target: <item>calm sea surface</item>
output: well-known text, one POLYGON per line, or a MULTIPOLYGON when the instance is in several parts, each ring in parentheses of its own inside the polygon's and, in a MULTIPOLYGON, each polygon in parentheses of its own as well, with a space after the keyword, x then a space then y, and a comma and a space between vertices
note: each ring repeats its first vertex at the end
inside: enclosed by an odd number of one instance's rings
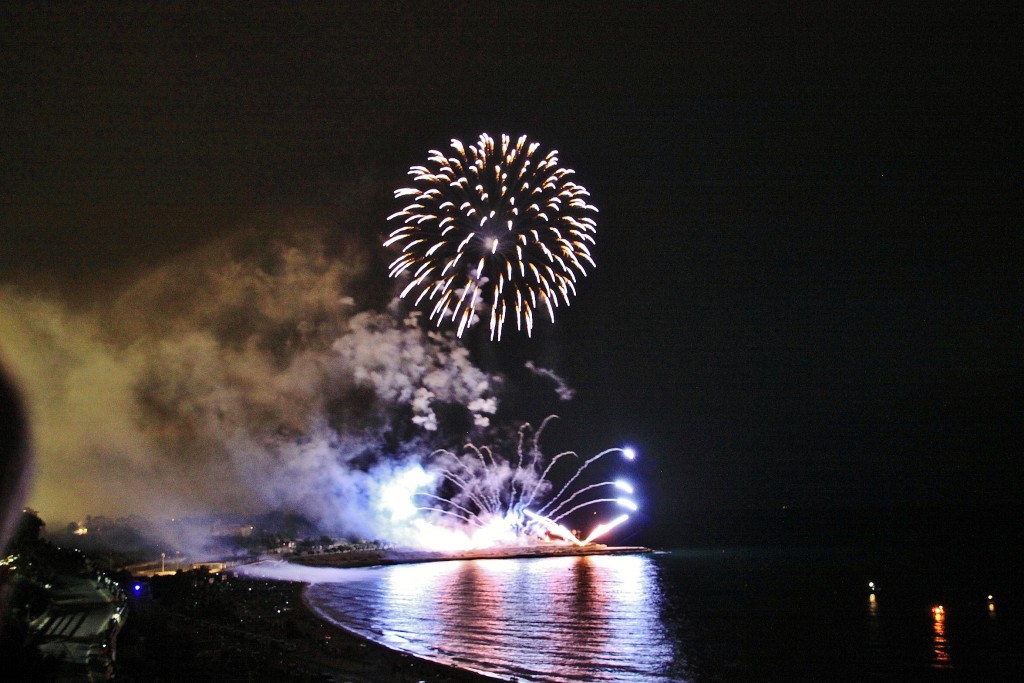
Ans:
POLYGON ((533 681, 641 681, 934 679, 939 680, 1024 680, 1022 618, 1010 570, 984 556, 947 558, 929 549, 884 556, 863 551, 735 550, 674 551, 650 555, 460 561, 385 567, 361 571, 357 580, 311 585, 306 596, 324 617, 389 647, 502 677, 533 681))

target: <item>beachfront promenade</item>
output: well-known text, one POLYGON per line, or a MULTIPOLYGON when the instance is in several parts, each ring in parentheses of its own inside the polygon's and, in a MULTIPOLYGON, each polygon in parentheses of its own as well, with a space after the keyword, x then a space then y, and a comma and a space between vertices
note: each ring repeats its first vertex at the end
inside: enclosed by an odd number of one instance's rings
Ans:
POLYGON ((53 587, 51 603, 43 614, 31 622, 30 627, 33 639, 37 642, 43 655, 61 661, 57 681, 93 681, 106 680, 112 677, 117 635, 125 619, 127 602, 124 595, 116 585, 86 577, 61 577, 60 584, 53 587))

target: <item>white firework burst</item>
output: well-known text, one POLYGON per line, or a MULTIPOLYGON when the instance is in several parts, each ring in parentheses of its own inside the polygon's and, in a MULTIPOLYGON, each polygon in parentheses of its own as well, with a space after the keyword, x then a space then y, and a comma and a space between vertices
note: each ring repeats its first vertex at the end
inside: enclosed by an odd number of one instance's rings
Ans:
POLYGON ((399 296, 415 295, 415 305, 425 304, 437 326, 447 319, 458 325, 458 336, 474 321, 477 309, 489 309, 490 337, 500 339, 506 319, 514 317, 517 329, 531 334, 538 310, 544 309, 553 322, 555 308, 575 295, 578 277, 587 275, 586 265, 595 266, 590 250, 595 242, 597 208, 588 202, 589 192, 571 179, 575 171, 559 166, 557 150, 538 155, 539 144, 521 136, 514 142, 503 133, 498 144, 489 134, 481 134, 476 144, 467 146, 453 138, 451 156, 431 149, 427 165, 410 167, 413 185, 395 190, 395 197, 409 203, 387 218, 400 224, 383 244, 402 251, 390 265, 389 276, 410 278, 399 296))

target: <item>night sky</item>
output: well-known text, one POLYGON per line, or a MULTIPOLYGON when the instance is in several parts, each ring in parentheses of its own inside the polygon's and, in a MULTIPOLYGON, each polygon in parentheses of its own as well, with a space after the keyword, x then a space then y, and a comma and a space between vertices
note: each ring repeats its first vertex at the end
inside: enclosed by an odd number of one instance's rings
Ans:
POLYGON ((0 16, 0 280, 47 288, 80 307, 170 258, 252 223, 272 231, 282 217, 317 214, 366 242, 382 278, 389 254, 375 252, 406 169, 455 137, 471 141, 482 131, 527 135, 557 149, 600 209, 595 269, 554 325, 541 323, 535 337, 492 344, 471 334, 467 342, 481 365, 515 379, 509 405, 524 419, 538 420, 550 409, 563 416, 553 438, 586 453, 628 441, 643 453, 639 469, 650 528, 670 534, 680 518, 712 518, 718 510, 925 503, 1020 504, 1024 470, 1021 465, 1022 287, 1020 96, 1020 14, 985 11, 978 2, 957 14, 903 12, 888 6, 844 14, 720 7, 721 3, 515 3, 515 10, 474 3, 288 5, 286 9, 194 9, 191 2, 131 12, 118 3, 3 10, 0 16), (545 386, 520 368, 527 358, 557 371, 578 393, 569 404, 537 397, 545 386))

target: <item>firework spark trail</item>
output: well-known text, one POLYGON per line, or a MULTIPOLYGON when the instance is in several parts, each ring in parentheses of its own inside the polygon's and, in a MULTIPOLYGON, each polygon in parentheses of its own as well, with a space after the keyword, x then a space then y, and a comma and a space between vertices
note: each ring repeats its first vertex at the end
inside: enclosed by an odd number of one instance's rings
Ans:
POLYGON ((584 541, 582 541, 581 545, 585 545, 595 541, 602 536, 629 519, 628 515, 623 514, 610 522, 603 524, 599 524, 584 541))
MULTIPOLYGON (((474 455, 480 462, 480 467, 478 471, 468 465, 470 464, 449 451, 442 451, 441 455, 452 460, 465 471, 465 475, 472 481, 478 479, 480 473, 487 472, 488 467, 479 447, 468 442, 464 447, 466 451, 474 455)), ((496 486, 487 479, 483 479, 486 485, 476 494, 487 502, 489 512, 496 513, 502 508, 501 495, 496 486)), ((493 455, 489 455, 493 467, 497 467, 493 455)))
POLYGON ((579 546, 586 544, 580 541, 571 531, 556 522, 541 515, 532 512, 528 510, 524 510, 525 515, 538 523, 547 530, 556 535, 579 546))
POLYGON ((482 453, 486 454, 492 465, 492 467, 495 463, 493 452, 488 446, 482 446, 478 448, 482 453))
POLYGON ((452 473, 448 469, 441 470, 442 477, 446 478, 453 483, 460 487, 463 493, 477 505, 480 511, 491 511, 489 504, 485 504, 470 488, 470 484, 452 473))
MULTIPOLYGON (((538 429, 534 432, 531 440, 529 469, 534 472, 539 461, 543 456, 539 446, 539 441, 546 427, 552 420, 557 419, 558 415, 549 415, 542 422, 538 429)), ((523 504, 522 500, 527 488, 523 485, 520 492, 519 501, 524 507, 531 504, 547 477, 551 469, 563 455, 570 454, 576 455, 571 452, 563 452, 554 457, 540 476, 531 492, 530 498, 523 504)), ((523 449, 525 441, 525 433, 530 427, 529 423, 524 423, 518 431, 517 454, 518 458, 517 465, 517 474, 524 472, 523 463, 524 456, 523 449)))
POLYGON ((414 509, 418 511, 424 511, 437 513, 454 517, 459 519, 465 522, 473 524, 482 528, 486 528, 486 525, 474 517, 466 517, 457 513, 442 508, 417 506, 414 509))
MULTIPOLYGON (((614 502, 622 505, 625 499, 617 498, 600 498, 598 499, 592 499, 579 504, 557 516, 551 515, 550 517, 555 523, 578 510, 597 504, 607 502, 614 502)), ((636 506, 630 502, 631 509, 636 509, 636 506)))
MULTIPOLYGON (((487 446, 478 447, 471 443, 467 443, 464 448, 474 454, 480 462, 484 471, 488 470, 488 465, 482 454, 486 451, 491 461, 491 466, 495 465, 493 454, 487 446)), ((484 496, 489 494, 491 504, 493 505, 493 510, 500 508, 500 498, 492 491, 490 492, 484 492, 484 496)), ((468 474, 472 475, 472 470, 464 463, 448 451, 442 451, 447 455, 451 456, 466 470, 468 474)))
POLYGON ((617 487, 617 483, 613 481, 606 481, 598 483, 592 484, 577 490, 570 496, 561 502, 546 515, 556 521, 561 518, 558 514, 561 509, 586 492, 600 487, 609 486, 617 487))
POLYGON ((619 452, 625 454, 630 453, 629 449, 618 447, 614 447, 603 451, 592 457, 583 463, 557 494, 546 504, 541 509, 538 514, 543 514, 550 506, 558 502, 561 497, 572 483, 594 462, 613 452, 619 452))
MULTIPOLYGON (((471 517, 476 513, 443 497, 421 491, 415 491, 412 496, 429 498, 446 503, 460 511, 464 512, 471 517)), ((419 509, 435 509, 433 508, 416 508, 419 509)))
POLYGON ((465 450, 474 455, 483 465, 479 468, 469 467, 468 458, 461 458, 453 452, 443 449, 434 452, 433 454, 452 466, 441 471, 441 475, 460 488, 462 493, 476 505, 480 511, 497 515, 502 508, 500 484, 504 484, 504 476, 499 477, 500 481, 495 481, 494 471, 504 469, 495 464, 490 468, 480 455, 480 450, 472 444, 466 444, 465 450), (461 468, 462 472, 461 476, 454 473, 451 468, 461 468))
MULTIPOLYGON (((479 453, 486 454, 492 468, 499 466, 494 457, 493 451, 487 446, 483 446, 477 447, 472 444, 466 444, 466 447, 478 451, 479 453)), ((501 492, 495 489, 491 491, 496 511, 501 507, 501 492)), ((486 472, 488 466, 482 457, 480 459, 483 464, 483 467, 486 472)), ((516 482, 513 477, 513 484, 516 482)), ((512 490, 514 493, 514 486, 512 490)))
MULTIPOLYGON (((518 438, 516 451, 517 453, 517 458, 516 471, 518 476, 522 472, 524 457, 523 447, 525 431, 529 424, 524 424, 519 429, 517 433, 518 438)), ((543 431, 544 427, 552 416, 548 416, 542 423, 539 431, 543 431)))
POLYGON ((542 485, 546 480, 551 470, 563 456, 568 456, 579 457, 574 451, 566 451, 561 453, 560 453, 554 457, 543 472, 539 480, 531 493, 530 497, 525 503, 527 506, 533 503, 542 485))
POLYGON ((575 296, 578 277, 587 275, 584 263, 596 268, 590 249, 595 243, 597 208, 585 200, 590 196, 587 189, 569 179, 575 171, 560 167, 556 149, 541 157, 537 152, 539 144, 521 136, 514 144, 507 134, 501 134, 500 144, 484 132, 475 146, 452 139, 453 157, 430 149, 427 166, 412 166, 408 172, 414 184, 394 191, 394 197, 411 202, 387 218, 401 223, 383 244, 400 249, 400 255, 390 264, 389 275, 396 278, 408 273, 410 280, 399 295, 402 299, 416 291, 415 306, 427 297, 430 318, 439 325, 446 317, 458 322, 458 337, 475 321, 477 301, 489 312, 490 337, 500 339, 508 313, 513 310, 517 329, 531 335, 536 311, 542 305, 553 322, 555 307, 575 296))

